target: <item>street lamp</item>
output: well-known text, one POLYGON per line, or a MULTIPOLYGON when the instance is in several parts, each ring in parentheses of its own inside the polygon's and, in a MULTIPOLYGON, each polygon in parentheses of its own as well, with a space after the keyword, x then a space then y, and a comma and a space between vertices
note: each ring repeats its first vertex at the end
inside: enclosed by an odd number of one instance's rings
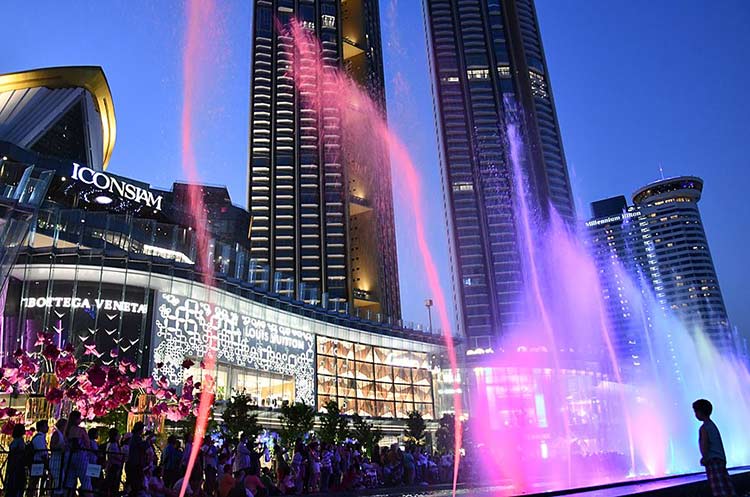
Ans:
POLYGON ((425 305, 427 309, 428 315, 428 330, 431 334, 432 332, 431 308, 433 304, 433 300, 431 299, 426 299, 425 301, 425 305))

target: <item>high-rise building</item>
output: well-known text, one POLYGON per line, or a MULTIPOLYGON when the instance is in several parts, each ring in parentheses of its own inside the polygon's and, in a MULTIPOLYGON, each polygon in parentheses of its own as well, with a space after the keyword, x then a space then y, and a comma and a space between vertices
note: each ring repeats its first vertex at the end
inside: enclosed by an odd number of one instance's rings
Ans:
POLYGON ((645 247, 640 228, 640 212, 635 206, 628 206, 625 196, 618 196, 591 203, 592 218, 585 223, 587 234, 586 239, 590 253, 594 259, 599 276, 604 308, 611 327, 613 344, 619 359, 619 363, 624 372, 635 373, 644 361, 644 330, 648 331, 651 321, 642 307, 642 299, 635 298, 633 292, 650 291, 650 285, 647 278, 648 267, 645 247))
POLYGON ((650 275, 656 298, 662 307, 670 310, 690 328, 698 328, 705 332, 720 349, 729 349, 733 347, 733 336, 698 206, 703 188, 703 180, 692 176, 683 176, 652 182, 633 193, 633 202, 641 213, 641 227, 650 275))
POLYGON ((643 293, 646 300, 654 299, 658 308, 680 320, 689 330, 700 329, 722 350, 734 349, 734 337, 728 318, 697 204, 701 196, 703 185, 701 178, 686 176, 656 181, 637 190, 633 196, 633 205, 629 206, 622 196, 592 203, 593 218, 586 223, 591 249, 600 274, 603 296, 609 319, 615 331, 615 344, 621 357, 632 359, 633 365, 637 366, 644 351, 643 332, 650 330, 654 309, 643 309, 641 303, 632 301, 634 291, 643 293))
MULTIPOLYGON (((397 318, 401 315, 390 173, 388 165, 353 164, 347 159, 339 111, 334 107, 307 108, 299 103, 312 92, 318 92, 321 102, 337 98, 337 88, 317 77, 313 62, 301 56, 298 62, 303 80, 298 91, 287 69, 296 52, 290 35, 276 28, 296 19, 320 40, 323 65, 335 68, 345 68, 349 75, 364 87, 385 113, 385 98, 378 4, 377 0, 254 0, 248 209, 252 212, 251 243, 253 260, 269 268, 270 277, 290 283, 275 287, 277 292, 293 298, 351 312, 353 307, 397 318)), ((386 153, 371 160, 387 161, 386 153)))
POLYGON ((570 224, 575 218, 573 199, 533 0, 424 0, 446 208, 448 219, 458 329, 472 339, 469 346, 482 346, 485 341, 518 323, 523 271, 518 255, 515 200, 506 126, 512 121, 519 121, 524 147, 523 169, 532 195, 535 216, 545 219, 550 205, 570 224))

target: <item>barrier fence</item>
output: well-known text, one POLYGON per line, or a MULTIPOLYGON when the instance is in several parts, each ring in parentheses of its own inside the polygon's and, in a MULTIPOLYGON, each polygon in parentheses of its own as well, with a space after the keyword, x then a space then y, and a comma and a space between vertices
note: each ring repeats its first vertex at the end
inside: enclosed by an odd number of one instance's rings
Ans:
POLYGON ((125 473, 124 469, 126 456, 125 452, 108 452, 104 450, 88 449, 70 449, 62 451, 51 450, 33 451, 33 461, 29 461, 31 455, 24 450, 19 450, 12 453, 5 447, 0 447, 0 474, 2 478, 0 482, 3 497, 49 497, 75 494, 76 489, 81 496, 120 496, 124 494, 125 484, 125 473))

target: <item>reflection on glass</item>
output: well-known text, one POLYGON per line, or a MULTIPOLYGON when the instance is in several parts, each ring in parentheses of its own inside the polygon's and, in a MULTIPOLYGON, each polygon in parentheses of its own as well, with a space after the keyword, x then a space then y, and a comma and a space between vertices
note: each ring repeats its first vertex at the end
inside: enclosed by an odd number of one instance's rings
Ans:
POLYGON ((356 400, 352 398, 339 398, 339 405, 341 413, 348 415, 352 415, 356 413, 356 400))
POLYGON ((430 355, 420 352, 413 352, 366 345, 320 337, 317 344, 318 358, 318 408, 322 411, 324 402, 331 398, 336 398, 342 413, 347 414, 358 413, 363 416, 392 417, 407 417, 409 412, 419 410, 428 419, 432 419, 434 415, 432 393, 432 374, 428 367, 430 355))
POLYGON ((370 346, 357 344, 355 347, 355 357, 357 361, 373 362, 373 354, 372 347, 370 346))
POLYGON ((356 380, 347 378, 343 378, 338 381, 338 394, 344 396, 354 398, 356 397, 356 380))
POLYGON ((318 357, 318 374, 330 375, 335 376, 336 372, 336 358, 332 357, 320 355, 318 357))
POLYGON ((361 399, 374 399, 376 391, 375 383, 368 381, 357 381, 357 397, 361 399))
POLYGON ((394 400, 394 385, 391 383, 376 383, 376 397, 380 400, 394 400))
POLYGON ((334 377, 318 376, 318 394, 324 395, 336 395, 336 380, 334 377))
POLYGON ((395 395, 396 401, 404 401, 413 402, 413 391, 411 386, 407 385, 395 385, 395 395))
POLYGON ((413 380, 414 384, 425 385, 431 385, 431 374, 429 370, 422 369, 418 369, 413 371, 413 380))
POLYGON ((356 375, 357 379, 374 380, 374 369, 372 364, 364 363, 360 363, 358 362, 356 366, 357 372, 356 370, 356 375))
POLYGON ((414 394, 415 402, 426 403, 432 403, 432 396, 431 387, 427 386, 414 386, 414 394))
POLYGON ((403 367, 394 367, 394 381, 397 383, 411 383, 411 369, 403 367))
POLYGON ((366 416, 371 417, 376 415, 375 408, 375 402, 372 400, 361 400, 361 399, 357 401, 357 409, 360 416, 366 416))
POLYGON ((387 402, 378 401, 376 404, 376 415, 380 417, 391 418, 395 416, 395 408, 393 402, 387 402))
POLYGON ((341 360, 340 357, 337 363, 337 373, 339 377, 346 378, 354 378, 354 365, 355 365, 354 361, 348 360, 341 360))

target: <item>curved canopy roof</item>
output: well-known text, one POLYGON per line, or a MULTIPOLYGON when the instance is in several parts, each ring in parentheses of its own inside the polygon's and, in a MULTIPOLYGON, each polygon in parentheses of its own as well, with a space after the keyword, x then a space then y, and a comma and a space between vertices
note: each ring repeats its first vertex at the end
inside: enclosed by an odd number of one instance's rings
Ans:
POLYGON ((22 89, 42 87, 51 89, 66 88, 83 88, 91 94, 101 120, 102 132, 102 149, 103 166, 105 170, 111 157, 115 142, 116 130, 114 107, 112 97, 108 83, 102 68, 97 66, 70 66, 62 67, 44 68, 0 75, 0 93, 22 89))

